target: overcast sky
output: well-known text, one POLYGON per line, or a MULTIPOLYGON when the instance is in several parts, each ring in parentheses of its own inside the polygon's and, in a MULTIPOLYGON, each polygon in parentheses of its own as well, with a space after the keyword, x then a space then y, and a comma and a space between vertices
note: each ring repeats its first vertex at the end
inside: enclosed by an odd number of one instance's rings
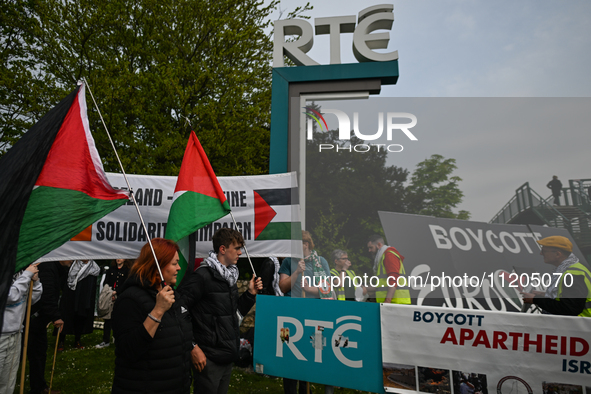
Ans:
MULTIPOLYGON (((387 51, 398 50, 400 76, 397 85, 384 87, 377 101, 351 106, 350 112, 360 111, 360 128, 367 127, 367 134, 376 131, 377 122, 364 127, 363 118, 377 117, 377 110, 414 113, 419 118, 415 130, 418 141, 399 141, 406 149, 401 153, 392 154, 389 162, 412 170, 417 163, 435 153, 456 159, 465 199, 459 208, 471 211, 473 220, 489 221, 515 193, 515 189, 525 182, 544 197, 550 194, 544 185, 556 174, 566 187, 568 179, 591 178, 590 132, 591 94, 591 1, 530 0, 508 1, 459 0, 351 1, 323 0, 311 2, 315 9, 308 13, 312 25, 315 17, 356 15, 365 7, 385 3, 394 4, 394 22, 387 51), (503 98, 576 98, 580 99, 525 100, 479 99, 488 97, 503 98), (394 98, 424 97, 430 100, 399 100, 394 98), (444 99, 456 97, 479 98, 462 100, 444 99)), ((329 64, 329 40, 327 35, 314 36, 314 45, 308 55, 321 64, 329 64)), ((341 63, 356 63, 351 47, 352 34, 341 34, 341 63)), ((288 11, 304 3, 296 0, 282 0, 280 8, 288 11)))

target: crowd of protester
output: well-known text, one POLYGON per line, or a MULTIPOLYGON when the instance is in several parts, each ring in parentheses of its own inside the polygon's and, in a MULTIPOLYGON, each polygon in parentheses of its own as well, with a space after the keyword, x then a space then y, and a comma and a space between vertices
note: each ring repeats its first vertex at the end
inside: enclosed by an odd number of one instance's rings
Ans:
MULTIPOLYGON (((170 240, 156 238, 144 245, 137 260, 116 259, 100 276, 100 268, 95 261, 62 261, 34 264, 15 276, 9 293, 0 340, 0 393, 13 393, 20 356, 21 338, 27 297, 32 287, 28 356, 31 394, 60 392, 49 388, 45 377, 48 343, 47 327, 52 323, 63 350, 67 335, 73 335, 73 348, 84 348, 82 336, 92 331, 95 317, 103 321, 103 338, 96 348, 103 348, 115 343, 115 368, 112 393, 189 393, 193 384, 194 393, 227 393, 233 364, 250 359, 242 354, 246 347, 252 361, 253 334, 241 335, 239 328, 241 320, 255 304, 257 294, 352 301, 411 304, 409 289, 399 286, 380 286, 384 283, 399 283, 398 278, 405 275, 404 256, 395 248, 385 244, 383 237, 376 235, 368 240, 367 249, 373 258, 373 270, 379 282, 377 287, 355 286, 352 264, 346 251, 339 249, 334 250, 328 261, 317 253, 310 232, 302 231, 303 258, 267 258, 260 265, 258 276, 253 276, 243 293, 239 294, 237 286, 239 274, 237 264, 245 241, 239 231, 223 228, 213 235, 213 249, 192 273, 187 272, 181 284, 177 282, 179 266, 179 247, 170 240)), ((556 266, 556 272, 573 274, 579 287, 591 295, 588 270, 572 253, 572 245, 567 238, 553 236, 539 241, 544 262, 556 266)), ((561 285, 542 293, 524 293, 524 301, 542 307, 545 313, 590 316, 585 299, 574 293, 565 298, 561 285)), ((310 393, 310 383, 284 378, 285 394, 310 393)), ((333 386, 324 386, 325 394, 334 393, 333 386)))

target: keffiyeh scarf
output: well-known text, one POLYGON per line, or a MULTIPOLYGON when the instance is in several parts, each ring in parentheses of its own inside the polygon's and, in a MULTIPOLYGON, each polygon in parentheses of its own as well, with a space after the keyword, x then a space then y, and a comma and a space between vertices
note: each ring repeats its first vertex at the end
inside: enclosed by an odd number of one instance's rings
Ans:
POLYGON ((276 296, 282 296, 284 295, 279 286, 279 279, 280 277, 278 272, 280 268, 280 264, 277 258, 275 257, 270 257, 274 264, 275 268, 272 285, 276 296))
POLYGON ((375 256, 373 268, 374 273, 377 273, 378 266, 382 256, 388 248, 390 246, 386 245, 383 245, 377 252, 375 256))
MULTIPOLYGON (((577 257, 572 253, 571 253, 566 260, 563 261, 554 271, 554 273, 558 273, 562 274, 573 264, 577 263, 579 261, 577 257)), ((552 280, 550 286, 546 289, 545 296, 547 298, 556 299, 558 292, 558 286, 556 286, 558 281, 552 280)))
POLYGON ((204 262, 210 267, 216 271, 225 279, 227 283, 231 286, 235 285, 237 281, 239 275, 239 271, 237 266, 233 264, 227 267, 220 263, 217 257, 217 254, 212 250, 211 250, 208 257, 204 259, 204 262))
POLYGON ((74 291, 78 282, 82 280, 88 276, 98 276, 100 272, 99 266, 92 260, 85 263, 77 259, 71 266, 68 273, 67 283, 69 288, 74 291))

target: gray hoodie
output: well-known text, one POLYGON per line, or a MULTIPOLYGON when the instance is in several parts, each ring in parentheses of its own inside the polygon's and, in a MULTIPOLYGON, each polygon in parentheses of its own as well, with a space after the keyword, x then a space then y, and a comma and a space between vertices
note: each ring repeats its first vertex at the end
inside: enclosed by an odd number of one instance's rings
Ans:
MULTIPOLYGON (((2 328, 2 334, 11 334, 22 330, 24 315, 26 307, 29 288, 29 284, 34 274, 29 271, 23 271, 13 282, 10 288, 7 300, 7 303, 4 314, 4 322, 2 328)), ((33 304, 37 302, 41 297, 42 291, 42 284, 38 279, 34 284, 33 288, 32 301, 33 304)))

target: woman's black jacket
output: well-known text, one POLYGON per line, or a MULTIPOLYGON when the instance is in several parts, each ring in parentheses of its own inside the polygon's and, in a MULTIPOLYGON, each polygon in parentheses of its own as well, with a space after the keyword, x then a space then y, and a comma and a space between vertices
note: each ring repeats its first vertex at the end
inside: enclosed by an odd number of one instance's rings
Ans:
POLYGON ((142 324, 154 308, 157 290, 143 286, 137 277, 129 277, 121 288, 112 313, 112 324, 115 340, 115 369, 112 393, 173 393, 186 394, 190 393, 191 377, 191 367, 192 333, 190 315, 175 292, 175 301, 171 308, 164 314, 153 338, 148 333, 142 324))

